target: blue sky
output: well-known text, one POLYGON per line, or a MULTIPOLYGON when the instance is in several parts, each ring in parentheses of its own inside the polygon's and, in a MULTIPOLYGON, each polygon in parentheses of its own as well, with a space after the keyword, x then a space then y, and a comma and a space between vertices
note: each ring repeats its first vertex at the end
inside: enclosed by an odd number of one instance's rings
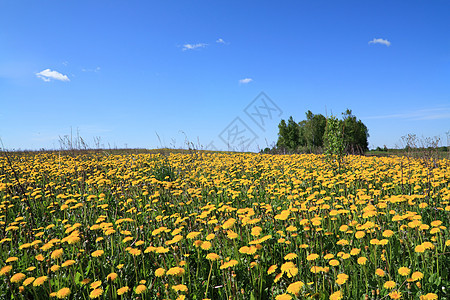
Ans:
POLYGON ((443 145, 447 144, 446 132, 450 130, 450 27, 449 1, 121 1, 1 0, 0 8, 0 137, 5 147, 11 149, 59 148, 59 137, 77 133, 93 147, 95 137, 100 137, 104 147, 138 147, 142 148, 183 147, 188 140, 198 148, 246 150, 255 151, 277 142, 278 122, 292 115, 297 122, 305 118, 305 112, 340 115, 347 107, 368 126, 370 147, 383 146, 393 147, 401 145, 400 137, 410 133, 426 137, 440 136, 443 145))

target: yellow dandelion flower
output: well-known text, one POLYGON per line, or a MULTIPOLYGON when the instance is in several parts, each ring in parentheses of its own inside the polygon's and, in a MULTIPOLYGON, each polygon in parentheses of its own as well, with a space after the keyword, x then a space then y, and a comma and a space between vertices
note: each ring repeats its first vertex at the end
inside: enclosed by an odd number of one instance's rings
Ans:
POLYGON ((115 281, 114 280, 118 277, 118 274, 113 272, 107 275, 107 280, 115 281))
POLYGON ((309 261, 313 261, 317 259, 318 257, 319 259, 319 255, 314 253, 310 254, 305 258, 309 261))
POLYGON ((55 265, 51 266, 50 270, 53 272, 57 272, 60 268, 60 266, 58 265, 55 265))
POLYGON ((209 241, 215 238, 215 234, 213 233, 210 234, 206 236, 206 240, 209 241))
POLYGON ((44 251, 46 251, 50 249, 54 246, 52 243, 48 243, 44 245, 40 248, 40 249, 44 251))
POLYGON ((188 290, 187 286, 183 284, 180 284, 172 286, 172 289, 177 292, 179 291, 183 292, 187 292, 188 290))
POLYGON ((292 260, 298 257, 298 255, 294 253, 290 253, 288 254, 283 258, 286 260, 292 260))
POLYGON ((35 256, 35 259, 39 261, 43 261, 45 259, 43 255, 42 254, 38 254, 40 255, 35 256))
POLYGON ((159 254, 167 253, 171 250, 169 248, 159 247, 157 247, 155 252, 159 254))
POLYGON ((165 269, 163 268, 159 268, 155 270, 155 276, 160 277, 162 277, 165 273, 165 269))
POLYGON ((438 220, 434 221, 433 221, 429 224, 433 227, 437 227, 441 225, 442 223, 442 221, 438 220))
POLYGON ((398 273, 403 276, 408 276, 411 271, 409 268, 405 267, 402 267, 398 269, 398 273))
POLYGON ((37 278, 36 278, 33 283, 33 286, 38 287, 36 286, 41 286, 44 282, 48 280, 48 277, 46 276, 42 276, 37 278))
POLYGON ((102 282, 99 280, 94 282, 90 285, 91 290, 92 289, 95 289, 101 286, 102 282))
POLYGON ((145 285, 140 284, 140 285, 137 286, 135 290, 136 295, 137 294, 141 294, 146 292, 147 288, 145 285))
POLYGON ((389 297, 392 299, 400 299, 402 296, 401 292, 397 291, 392 291, 394 292, 389 293, 389 297))
POLYGON ((329 261, 329 264, 332 266, 338 266, 340 264, 338 260, 334 259, 333 259, 329 261))
POLYGON ((431 250, 435 248, 435 247, 431 242, 425 241, 427 242, 423 242, 422 245, 427 249, 431 249, 431 250))
POLYGON ((292 268, 286 271, 287 276, 290 278, 291 278, 297 275, 298 273, 298 268, 294 267, 295 268, 292 268))
POLYGON ((90 298, 93 299, 100 297, 103 293, 103 289, 99 288, 92 290, 90 294, 89 295, 90 298))
POLYGON ((206 241, 202 243, 200 247, 201 247, 201 249, 205 250, 209 250, 212 246, 211 242, 207 241, 206 241))
POLYGON ((239 252, 243 254, 247 254, 250 248, 248 246, 244 246, 240 248, 239 251, 239 252))
POLYGON ((394 233, 392 230, 385 230, 382 235, 384 235, 382 236, 388 238, 390 237, 395 234, 394 233))
POLYGON ((296 267, 294 263, 290 261, 287 262, 283 264, 282 263, 281 270, 283 273, 288 271, 288 270, 296 267))
POLYGON ((200 236, 200 232, 190 232, 186 237, 186 239, 195 239, 199 234, 200 236))
POLYGON ((215 261, 219 259, 221 257, 218 254, 214 253, 208 253, 210 254, 206 255, 206 257, 208 260, 215 261))
POLYGON ((179 267, 173 267, 169 269, 166 273, 167 275, 172 276, 179 276, 184 275, 185 271, 183 268, 179 267))
POLYGON ((69 296, 71 292, 69 288, 65 287, 66 288, 62 288, 56 292, 56 297, 59 299, 63 299, 68 297, 69 296))
POLYGON ((228 262, 229 263, 229 267, 233 267, 237 265, 238 263, 238 261, 233 259, 228 262))
POLYGON ((350 255, 354 256, 358 255, 361 251, 362 250, 358 248, 354 248, 350 251, 350 255))
POLYGON ((335 243, 338 245, 343 245, 341 246, 349 245, 349 241, 345 239, 342 239, 337 242, 335 243))
POLYGON ((64 262, 64 264, 63 262, 61 266, 63 267, 67 267, 72 265, 76 263, 75 260, 68 260, 64 262))
POLYGON ((130 290, 128 286, 124 286, 126 287, 119 288, 117 291, 117 295, 121 296, 122 295, 126 293, 130 290))
POLYGON ((334 254, 328 253, 330 254, 326 254, 324 257, 324 259, 328 260, 334 258, 334 254))
POLYGON ((55 260, 59 258, 63 255, 63 251, 64 252, 62 248, 61 249, 57 249, 52 252, 51 254, 51 258, 55 260))
POLYGON ((381 269, 378 268, 375 272, 376 275, 382 277, 386 276, 385 275, 385 272, 381 269))
POLYGON ((332 300, 341 300, 343 297, 341 291, 337 291, 335 292, 332 294, 331 294, 329 299, 332 300))
POLYGON ((319 266, 313 266, 310 268, 310 272, 316 274, 320 272, 324 271, 324 268, 319 266))
POLYGON ((12 270, 12 266, 11 265, 7 265, 3 267, 0 270, 0 276, 4 275, 8 273, 12 270))
POLYGON ((129 241, 133 240, 133 238, 129 236, 125 237, 122 241, 122 243, 125 243, 129 241))
POLYGON ((367 261, 367 258, 365 257, 359 257, 357 261, 357 263, 361 265, 365 265, 367 261))
POLYGON ((18 260, 18 257, 10 257, 8 258, 7 258, 5 262, 7 263, 14 262, 18 260))
POLYGON ((277 265, 274 265, 270 266, 267 272, 267 274, 271 274, 275 272, 278 267, 277 265))
POLYGON ((99 257, 103 255, 104 253, 104 251, 102 250, 97 250, 95 251, 91 254, 93 258, 94 257, 99 257))
POLYGON ((411 278, 414 281, 421 280, 424 276, 425 275, 421 272, 419 271, 415 271, 417 272, 412 273, 411 278))
POLYGON ((25 279, 22 284, 23 286, 27 286, 32 283, 35 279, 35 277, 29 277, 25 279))
POLYGON ((427 294, 420 297, 420 300, 436 300, 438 299, 438 295, 434 293, 427 293, 427 294))
POLYGON ((275 298, 275 300, 290 300, 293 298, 288 294, 284 293, 284 294, 277 295, 275 298))
POLYGON ((349 277, 348 275, 344 273, 341 273, 337 275, 336 283, 340 285, 344 284, 348 279, 349 277))
POLYGON ((395 287, 396 285, 397 284, 393 281, 388 281, 384 283, 383 287, 387 289, 391 289, 395 287))
POLYGON ((366 235, 364 231, 358 231, 355 233, 355 236, 357 239, 361 239, 362 238, 366 235))
POLYGON ((414 250, 415 250, 416 253, 421 253, 425 252, 426 249, 425 246, 424 247, 421 243, 420 245, 417 245, 414 250))
POLYGON ((233 231, 232 230, 228 230, 227 233, 227 237, 230 239, 234 239, 238 237, 239 235, 233 231))
POLYGON ((78 243, 81 240, 79 236, 72 236, 72 235, 68 237, 67 242, 67 243, 71 245, 74 244, 78 243))
POLYGON ((140 252, 142 251, 136 248, 133 248, 128 251, 132 256, 137 256, 141 255, 142 252, 140 252))
POLYGON ((15 283, 19 283, 23 281, 26 277, 26 275, 22 273, 18 273, 14 274, 10 279, 10 282, 15 283))
POLYGON ((232 227, 233 227, 234 223, 235 225, 236 219, 232 218, 229 219, 225 222, 223 223, 222 228, 224 229, 228 229, 232 227))
POLYGON ((195 240, 197 241, 194 241, 193 245, 196 247, 200 247, 203 242, 204 241, 199 240, 195 240))
POLYGON ((301 289, 304 285, 305 284, 301 281, 297 281, 289 285, 286 291, 291 294, 298 296, 301 289))
POLYGON ((258 248, 252 245, 253 246, 250 246, 247 253, 248 255, 252 255, 255 254, 258 248))
POLYGON ((256 226, 252 228, 251 231, 251 235, 256 237, 260 235, 262 231, 262 228, 258 226, 256 226))

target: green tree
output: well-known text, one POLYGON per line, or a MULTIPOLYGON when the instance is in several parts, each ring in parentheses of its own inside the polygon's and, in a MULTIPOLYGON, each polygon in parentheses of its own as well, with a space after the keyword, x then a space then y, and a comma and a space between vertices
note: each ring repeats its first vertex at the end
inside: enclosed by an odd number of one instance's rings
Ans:
POLYGON ((343 124, 344 138, 345 152, 352 154, 364 154, 364 152, 368 150, 368 139, 369 135, 368 130, 361 120, 359 120, 353 115, 351 110, 347 109, 343 114, 343 124))
POLYGON ((289 117, 287 125, 285 120, 281 120, 280 124, 278 125, 279 131, 278 136, 277 147, 287 150, 291 152, 295 152, 300 145, 300 128, 299 124, 294 121, 292 116, 289 117))
POLYGON ((325 153, 328 160, 332 162, 336 162, 338 168, 338 172, 340 172, 345 152, 344 151, 345 148, 344 141, 343 122, 334 116, 330 116, 326 121, 326 125, 324 137, 325 147, 325 153))
POLYGON ((326 118, 321 114, 313 114, 309 109, 306 113, 306 121, 304 129, 305 131, 306 144, 311 152, 313 148, 323 147, 323 139, 325 131, 326 123, 326 118))

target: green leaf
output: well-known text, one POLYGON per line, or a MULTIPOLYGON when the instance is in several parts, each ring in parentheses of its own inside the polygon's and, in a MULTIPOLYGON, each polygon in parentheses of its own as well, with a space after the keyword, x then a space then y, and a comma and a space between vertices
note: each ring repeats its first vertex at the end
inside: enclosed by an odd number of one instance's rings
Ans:
POLYGON ((91 268, 91 262, 90 260, 86 269, 85 273, 86 277, 88 275, 91 268))
POLYGON ((433 283, 431 284, 435 283, 435 280, 436 282, 438 276, 437 274, 434 274, 430 276, 429 279, 429 283, 433 283))
POLYGON ((78 271, 75 275, 74 279, 76 284, 79 284, 80 283, 80 279, 82 275, 81 275, 78 271))

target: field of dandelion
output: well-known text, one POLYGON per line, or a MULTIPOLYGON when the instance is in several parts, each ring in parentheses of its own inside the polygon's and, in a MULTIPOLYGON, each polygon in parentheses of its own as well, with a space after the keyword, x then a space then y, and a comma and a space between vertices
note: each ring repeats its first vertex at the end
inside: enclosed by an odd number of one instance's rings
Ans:
POLYGON ((85 152, 74 155, 59 153, 11 154, 0 159, 0 299, 309 299, 450 299, 450 187, 450 160, 429 162, 403 157, 373 157, 349 156, 339 173, 332 162, 319 155, 276 155, 195 152, 191 153, 109 155, 85 152))

